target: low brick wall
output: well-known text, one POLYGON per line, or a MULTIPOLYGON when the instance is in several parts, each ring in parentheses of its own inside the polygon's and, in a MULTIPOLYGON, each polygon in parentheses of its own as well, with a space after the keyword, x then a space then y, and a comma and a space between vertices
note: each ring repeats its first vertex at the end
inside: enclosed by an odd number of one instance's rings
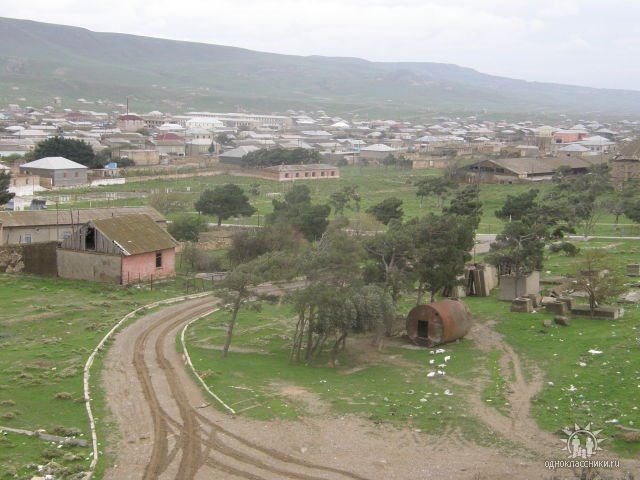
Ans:
POLYGON ((93 252, 87 252, 59 249, 57 251, 57 263, 58 273, 60 277, 69 279, 121 284, 121 257, 118 255, 101 254, 93 252))

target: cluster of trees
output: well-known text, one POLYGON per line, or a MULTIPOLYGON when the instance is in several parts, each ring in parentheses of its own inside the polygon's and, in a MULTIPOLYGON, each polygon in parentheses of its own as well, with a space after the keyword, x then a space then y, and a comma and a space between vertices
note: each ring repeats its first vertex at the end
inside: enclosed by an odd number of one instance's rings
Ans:
MULTIPOLYGON (((547 195, 541 196, 535 188, 517 195, 508 195, 502 208, 495 212, 495 216, 505 222, 504 228, 492 245, 487 260, 498 267, 501 274, 511 274, 517 278, 543 268, 545 248, 548 244, 550 252, 562 252, 573 257, 581 251, 577 246, 564 240, 565 234, 574 233, 579 227, 584 238, 588 237, 601 214, 607 210, 618 215, 625 213, 632 219, 632 210, 637 197, 635 189, 618 192, 613 192, 606 167, 598 166, 585 175, 567 175, 561 169, 554 178, 555 185, 547 195)), ((592 314, 598 303, 616 296, 624 291, 624 283, 616 272, 607 253, 601 250, 589 249, 576 264, 574 275, 576 279, 576 288, 586 292, 592 314), (609 270, 605 276, 600 273, 605 270, 609 270)))
MULTIPOLYGON (((387 231, 366 240, 365 247, 369 255, 369 262, 366 269, 367 278, 381 283, 395 301, 403 290, 418 283, 417 303, 421 303, 423 292, 430 292, 432 302, 435 294, 443 288, 455 286, 458 282, 458 278, 463 272, 465 262, 469 260, 482 209, 477 186, 469 186, 459 191, 449 205, 439 212, 403 223, 400 216, 389 219, 387 231)), ((396 202, 385 201, 380 204, 392 204, 396 202)))
POLYGON ((314 164, 320 162, 320 154, 315 150, 299 148, 290 149, 277 148, 273 149, 262 149, 251 152, 243 157, 242 162, 243 166, 252 168, 265 167, 277 165, 287 165, 314 164))
POLYGON ((430 177, 425 177, 416 181, 414 184, 417 188, 416 194, 420 200, 420 208, 422 208, 424 203, 424 198, 433 198, 437 199, 439 209, 444 205, 445 199, 453 193, 457 187, 457 183, 450 178, 443 176, 432 176, 430 177))
POLYGON ((326 204, 313 204, 311 200, 311 193, 307 185, 299 184, 295 184, 285 195, 283 200, 274 199, 272 202, 273 206, 273 212, 266 217, 267 224, 276 225, 289 225, 304 236, 307 240, 312 241, 318 240, 325 231, 329 223, 328 218, 332 208, 326 204))
MULTIPOLYGON (((403 220, 402 200, 388 198, 366 210, 386 226, 386 230, 373 236, 359 236, 347 229, 346 210, 360 212, 361 197, 356 187, 347 186, 331 194, 328 204, 314 204, 307 185, 295 184, 282 199, 273 200, 273 212, 267 216, 265 228, 235 234, 227 259, 233 268, 224 284, 230 311, 224 354, 228 352, 239 310, 256 293, 253 287, 267 281, 304 279, 304 286, 285 297, 296 311, 295 330, 291 341, 290 361, 312 365, 324 351, 334 365, 349 335, 355 332, 371 332, 379 342, 391 328, 397 302, 405 292, 417 292, 415 300, 419 304, 426 295, 433 301, 438 292, 459 284, 465 263, 469 261, 482 212, 478 185, 470 185, 460 188, 446 178, 428 177, 415 182, 419 198, 433 198, 437 207, 434 213, 407 221, 403 220), (336 220, 328 221, 332 209, 336 220)), ((502 207, 494 214, 506 224, 493 243, 488 258, 502 273, 520 276, 542 268, 546 246, 573 256, 579 251, 576 246, 564 241, 564 236, 580 227, 585 236, 590 232, 600 211, 609 207, 612 198, 621 203, 621 214, 637 202, 635 195, 613 193, 605 180, 601 169, 595 169, 583 178, 558 175, 552 189, 545 195, 534 189, 515 195, 508 195, 502 207)), ((199 212, 218 216, 218 221, 237 215, 250 215, 255 211, 243 190, 234 185, 225 185, 204 192, 196 204, 199 212)), ((584 280, 584 288, 593 304, 620 290, 614 281, 584 280)), ((200 226, 195 216, 172 226, 172 231, 197 230, 200 226)), ((587 255, 589 271, 601 264, 587 255)))
POLYGON ((212 215, 218 218, 217 222, 219 227, 223 221, 236 216, 244 216, 249 217, 255 213, 256 209, 250 205, 248 197, 240 187, 234 184, 225 184, 212 190, 208 189, 203 191, 199 198, 194 205, 196 211, 202 214, 212 215))
POLYGON ((228 352, 239 309, 253 294, 252 287, 266 281, 304 279, 304 286, 288 295, 285 300, 294 307, 297 316, 290 354, 291 361, 312 364, 322 352, 328 351, 330 362, 335 365, 338 353, 345 347, 347 335, 354 332, 374 332, 379 340, 389 330, 396 311, 391 298, 381 286, 365 283, 359 267, 366 257, 366 253, 361 242, 344 231, 345 221, 336 221, 330 225, 317 241, 310 242, 301 234, 295 235, 293 226, 283 231, 284 224, 268 226, 258 232, 248 232, 236 235, 229 253, 229 259, 235 266, 225 282, 230 312, 224 351, 228 352))
POLYGON ((92 169, 103 168, 107 163, 116 162, 119 167, 126 167, 134 165, 133 161, 127 158, 117 157, 113 157, 111 149, 107 148, 103 149, 96 153, 94 152, 92 147, 84 141, 56 136, 42 141, 38 143, 33 151, 25 155, 23 160, 28 161, 40 159, 40 158, 61 156, 92 169))
POLYGON ((309 189, 304 185, 294 185, 284 198, 273 202, 274 212, 268 216, 266 228, 235 234, 227 257, 234 268, 224 284, 227 289, 230 314, 224 351, 228 351, 239 309, 254 293, 252 287, 268 280, 304 279, 304 286, 285 297, 297 313, 289 360, 312 365, 323 352, 327 352, 330 364, 335 364, 338 354, 345 347, 348 334, 370 332, 380 347, 384 336, 389 333, 395 314, 395 305, 403 292, 418 287, 417 303, 427 291, 433 300, 438 291, 457 284, 470 255, 481 212, 478 187, 471 186, 461 190, 440 213, 404 222, 401 217, 389 219, 387 230, 374 236, 360 237, 352 234, 345 228, 349 224, 343 215, 346 208, 359 209, 360 197, 355 188, 346 187, 332 195, 331 201, 337 218, 329 224, 330 206, 312 204, 309 189))
POLYGON ((40 158, 61 156, 90 168, 100 168, 104 165, 103 161, 99 160, 90 145, 80 140, 68 139, 57 136, 42 141, 37 144, 33 152, 33 159, 40 159, 40 158))

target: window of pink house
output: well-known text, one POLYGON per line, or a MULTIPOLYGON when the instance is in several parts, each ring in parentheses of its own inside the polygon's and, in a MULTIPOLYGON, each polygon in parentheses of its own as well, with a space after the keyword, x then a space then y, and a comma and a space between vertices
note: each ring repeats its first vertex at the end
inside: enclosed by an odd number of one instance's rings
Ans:
POLYGON ((156 252, 155 262, 156 268, 161 268, 162 266, 162 252, 156 252))

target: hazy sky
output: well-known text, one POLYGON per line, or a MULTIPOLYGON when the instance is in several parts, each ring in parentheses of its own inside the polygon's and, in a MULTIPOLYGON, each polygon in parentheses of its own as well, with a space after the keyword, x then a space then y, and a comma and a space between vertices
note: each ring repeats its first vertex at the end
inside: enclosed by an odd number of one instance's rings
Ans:
POLYGON ((523 79, 602 87, 640 89, 640 1, 636 0, 272 0, 21 0, 1 0, 0 16, 28 19, 79 26, 98 31, 108 31, 236 46, 264 51, 304 55, 352 56, 377 61, 430 61, 450 63, 471 67, 483 72, 523 79))

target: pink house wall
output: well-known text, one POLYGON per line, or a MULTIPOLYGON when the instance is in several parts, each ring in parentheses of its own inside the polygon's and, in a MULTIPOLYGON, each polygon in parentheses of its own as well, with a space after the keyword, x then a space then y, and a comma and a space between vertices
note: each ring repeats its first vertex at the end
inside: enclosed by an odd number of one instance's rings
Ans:
POLYGON ((586 133, 578 132, 557 132, 553 134, 554 141, 557 143, 570 143, 584 139, 587 135, 586 133))
POLYGON ((122 285, 152 278, 156 279, 169 277, 175 275, 175 249, 162 250, 162 267, 156 269, 156 252, 152 252, 136 255, 122 257, 122 285))

